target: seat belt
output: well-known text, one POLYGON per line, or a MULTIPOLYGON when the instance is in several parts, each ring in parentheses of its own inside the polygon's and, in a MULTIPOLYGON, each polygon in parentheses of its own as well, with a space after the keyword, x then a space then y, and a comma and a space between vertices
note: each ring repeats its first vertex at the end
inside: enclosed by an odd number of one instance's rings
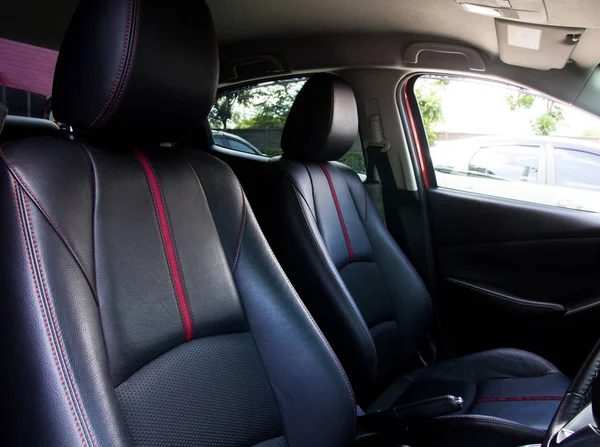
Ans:
POLYGON ((387 226, 385 214, 384 201, 383 196, 382 183, 376 179, 375 173, 376 167, 381 176, 378 163, 383 153, 388 151, 390 147, 390 143, 383 138, 383 131, 381 123, 381 118, 379 114, 370 115, 371 140, 368 140, 365 150, 367 158, 366 171, 366 178, 364 185, 368 195, 383 223, 387 226))
MULTIPOLYGON (((411 247, 402 228, 404 227, 399 210, 402 205, 398 202, 400 193, 397 188, 392 168, 387 153, 392 145, 384 137, 380 114, 372 114, 370 118, 371 140, 367 140, 367 145, 365 150, 367 158, 366 169, 366 178, 364 186, 379 216, 404 252, 411 253, 411 247), (386 218, 385 207, 386 202, 391 212, 388 223, 386 218), (376 179, 376 170, 380 179, 376 179)), ((432 337, 428 332, 419 345, 417 362, 421 365, 427 365, 435 361, 437 354, 436 346, 432 337)))

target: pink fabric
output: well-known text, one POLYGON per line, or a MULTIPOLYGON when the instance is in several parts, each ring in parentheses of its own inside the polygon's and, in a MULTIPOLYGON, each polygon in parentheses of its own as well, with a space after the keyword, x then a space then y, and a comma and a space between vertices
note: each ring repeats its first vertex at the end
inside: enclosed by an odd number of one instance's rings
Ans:
POLYGON ((58 51, 38 47, 31 45, 0 38, 0 85, 23 90, 47 96, 51 96, 54 71, 58 54, 58 51))

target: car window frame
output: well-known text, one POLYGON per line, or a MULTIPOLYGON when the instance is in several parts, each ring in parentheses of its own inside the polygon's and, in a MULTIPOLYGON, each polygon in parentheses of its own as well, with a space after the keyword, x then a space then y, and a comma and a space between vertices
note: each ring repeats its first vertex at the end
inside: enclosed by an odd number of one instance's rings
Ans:
MULTIPOLYGON (((503 87, 516 93, 522 92, 555 102, 559 105, 582 112, 599 120, 600 117, 574 104, 569 104, 529 87, 506 80, 496 79, 464 73, 460 73, 440 71, 415 71, 406 74, 400 81, 397 88, 397 103, 404 130, 404 135, 409 148, 409 153, 412 159, 413 170, 416 176, 418 188, 425 191, 439 189, 468 196, 480 197, 538 207, 547 207, 564 211, 600 214, 600 211, 583 208, 574 208, 551 204, 505 197, 499 195, 485 194, 466 190, 449 188, 439 185, 433 161, 431 157, 431 151, 420 112, 414 88, 419 78, 424 77, 430 77, 442 79, 482 82, 503 87)), ((554 148, 551 141, 545 141, 545 150, 541 153, 545 154, 545 183, 538 184, 551 187, 555 186, 554 165, 554 148)), ((562 147, 571 149, 571 141, 567 138, 562 147)), ((572 145, 576 148, 579 144, 578 140, 573 140, 572 145)), ((540 136, 542 140, 548 137, 540 136)))
POLYGON ((600 154, 593 153, 588 149, 584 147, 579 147, 576 145, 571 145, 567 143, 561 144, 551 143, 551 161, 548 166, 549 180, 548 184, 553 186, 563 188, 582 189, 588 191, 595 191, 600 192, 600 186, 598 189, 590 188, 578 188, 569 186, 561 185, 556 185, 556 149, 568 150, 570 151, 587 153, 591 155, 596 156, 600 158, 600 154))
MULTIPOLYGON (((467 173, 471 172, 470 168, 472 159, 476 156, 479 151, 486 148, 496 148, 504 146, 517 147, 526 147, 539 148, 540 150, 538 162, 538 170, 537 177, 535 182, 525 182, 523 183, 545 185, 547 180, 546 170, 547 172, 547 142, 541 141, 537 144, 530 141, 529 142, 517 139, 513 140, 507 139, 503 139, 499 143, 480 145, 467 162, 467 173)), ((494 177, 483 176, 481 177, 492 179, 494 177)), ((504 181, 518 181, 508 179, 504 181)), ((505 179, 499 178, 496 180, 503 180, 505 179)), ((441 188, 445 188, 443 185, 441 188)))

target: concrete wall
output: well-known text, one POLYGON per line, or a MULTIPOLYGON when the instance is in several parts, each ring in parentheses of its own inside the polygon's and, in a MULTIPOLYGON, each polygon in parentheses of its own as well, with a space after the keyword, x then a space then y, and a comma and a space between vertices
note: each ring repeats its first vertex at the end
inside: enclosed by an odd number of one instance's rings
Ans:
MULTIPOLYGON (((244 139, 259 149, 274 148, 281 148, 281 143, 282 129, 228 129, 226 132, 234 134, 244 139)), ((358 137, 351 149, 354 152, 362 152, 361 140, 358 137)))
MULTIPOLYGON (((436 132, 437 141, 448 141, 457 140, 490 135, 488 134, 474 133, 452 132, 436 132)), ((566 138, 577 139, 586 141, 599 142, 600 140, 598 137, 565 137, 558 135, 554 137, 561 138, 566 138)))

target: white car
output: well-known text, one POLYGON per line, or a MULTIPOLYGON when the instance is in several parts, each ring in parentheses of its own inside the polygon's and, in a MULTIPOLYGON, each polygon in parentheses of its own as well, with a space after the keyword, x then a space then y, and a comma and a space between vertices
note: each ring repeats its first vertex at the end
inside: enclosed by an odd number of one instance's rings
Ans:
POLYGON ((431 157, 435 169, 438 186, 488 195, 544 204, 569 208, 600 212, 600 145, 583 140, 548 137, 514 138, 507 138, 499 136, 473 138, 439 143, 431 149, 431 157))

